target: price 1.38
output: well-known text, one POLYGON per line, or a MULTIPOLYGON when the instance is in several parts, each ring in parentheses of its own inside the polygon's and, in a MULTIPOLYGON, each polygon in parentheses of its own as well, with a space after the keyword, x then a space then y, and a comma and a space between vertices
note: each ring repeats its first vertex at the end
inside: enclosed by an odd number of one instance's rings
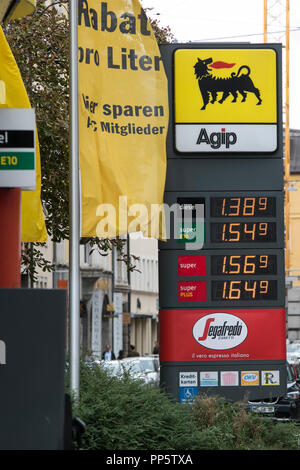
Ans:
POLYGON ((276 217, 276 197, 225 197, 223 198, 211 198, 211 217, 276 217))

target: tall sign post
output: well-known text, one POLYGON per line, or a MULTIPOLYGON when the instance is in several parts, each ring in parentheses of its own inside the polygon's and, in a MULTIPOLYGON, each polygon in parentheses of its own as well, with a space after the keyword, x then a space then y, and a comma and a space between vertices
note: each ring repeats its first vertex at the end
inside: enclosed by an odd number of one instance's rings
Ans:
POLYGON ((80 281, 79 252, 80 230, 80 213, 79 172, 79 136, 78 109, 78 61, 77 57, 78 45, 77 22, 78 14, 78 7, 77 2, 69 1, 70 15, 70 62, 71 66, 70 83, 71 130, 70 137, 70 237, 69 250, 70 266, 69 275, 70 281, 69 285, 70 339, 70 381, 71 389, 78 401, 79 398, 80 376, 80 281))
POLYGON ((277 44, 188 44, 161 45, 162 57, 169 82, 170 122, 167 146, 168 164, 165 199, 170 215, 168 241, 160 242, 159 263, 161 384, 181 403, 190 402, 199 393, 216 394, 232 400, 257 399, 286 393, 285 354, 284 224, 283 219, 283 159, 281 100, 281 46, 277 44))

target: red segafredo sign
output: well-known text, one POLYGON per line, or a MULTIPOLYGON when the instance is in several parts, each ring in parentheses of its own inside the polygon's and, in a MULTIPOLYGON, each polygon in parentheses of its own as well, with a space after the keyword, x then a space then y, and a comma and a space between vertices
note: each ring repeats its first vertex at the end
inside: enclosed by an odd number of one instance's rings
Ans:
POLYGON ((285 338, 282 333, 285 327, 285 309, 238 309, 230 310, 226 309, 218 310, 164 310, 160 311, 161 341, 160 357, 161 361, 197 361, 278 360, 285 359, 285 338))
POLYGON ((232 349, 243 343, 247 337, 248 333, 247 324, 239 317, 230 313, 223 313, 215 312, 204 316, 197 320, 193 327, 193 337, 198 343, 208 349, 215 350, 223 350, 232 349))

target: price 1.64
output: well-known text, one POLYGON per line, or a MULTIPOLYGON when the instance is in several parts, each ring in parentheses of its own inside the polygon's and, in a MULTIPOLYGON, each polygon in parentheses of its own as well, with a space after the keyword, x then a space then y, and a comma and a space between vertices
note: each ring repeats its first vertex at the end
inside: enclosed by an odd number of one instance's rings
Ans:
POLYGON ((237 280, 235 281, 212 281, 212 300, 277 300, 277 280, 237 280))

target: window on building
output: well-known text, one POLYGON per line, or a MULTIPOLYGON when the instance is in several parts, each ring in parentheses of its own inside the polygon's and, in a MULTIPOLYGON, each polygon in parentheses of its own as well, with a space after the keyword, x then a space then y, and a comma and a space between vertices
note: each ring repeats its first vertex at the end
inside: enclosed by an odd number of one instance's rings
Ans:
POLYGON ((291 130, 290 133, 290 173, 294 174, 295 173, 300 173, 300 131, 298 130, 291 130))

